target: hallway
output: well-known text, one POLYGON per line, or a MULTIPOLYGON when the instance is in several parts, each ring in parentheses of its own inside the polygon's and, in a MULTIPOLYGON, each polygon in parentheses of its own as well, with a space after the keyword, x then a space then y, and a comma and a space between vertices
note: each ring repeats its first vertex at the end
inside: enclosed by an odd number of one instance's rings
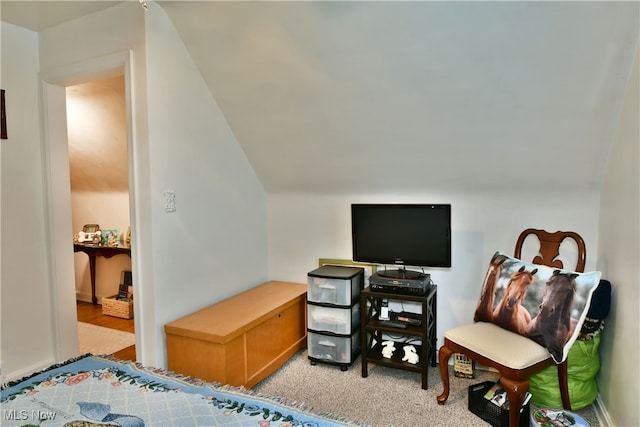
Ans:
MULTIPOLYGON (((134 319, 124 319, 111 316, 103 315, 101 306, 85 302, 77 301, 77 321, 127 332, 134 333, 134 319)), ((113 354, 117 359, 135 361, 136 357, 135 349, 135 345, 121 350, 113 354)))

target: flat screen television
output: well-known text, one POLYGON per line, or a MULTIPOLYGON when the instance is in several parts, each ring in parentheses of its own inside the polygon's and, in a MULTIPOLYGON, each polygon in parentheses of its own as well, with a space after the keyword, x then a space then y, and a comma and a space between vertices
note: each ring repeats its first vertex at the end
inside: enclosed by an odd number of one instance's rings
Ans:
MULTIPOLYGON (((451 204, 351 204, 353 261, 387 265, 401 266, 397 269, 378 271, 379 274, 394 277, 411 278, 412 272, 407 271, 405 266, 432 267, 451 267, 451 204)), ((414 274, 420 276, 419 271, 414 274)))

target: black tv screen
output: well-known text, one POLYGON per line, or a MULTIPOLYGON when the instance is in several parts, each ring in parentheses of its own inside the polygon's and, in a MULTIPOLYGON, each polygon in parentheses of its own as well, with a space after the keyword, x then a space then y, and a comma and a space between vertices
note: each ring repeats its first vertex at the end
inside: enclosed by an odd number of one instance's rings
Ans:
POLYGON ((352 240, 354 261, 377 264, 405 266, 436 267, 451 267, 451 204, 352 204, 352 240))

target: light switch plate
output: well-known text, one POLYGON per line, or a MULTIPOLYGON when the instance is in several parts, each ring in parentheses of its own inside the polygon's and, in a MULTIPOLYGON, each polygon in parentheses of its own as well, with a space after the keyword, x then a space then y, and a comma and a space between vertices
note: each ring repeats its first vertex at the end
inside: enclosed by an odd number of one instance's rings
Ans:
POLYGON ((165 190, 164 193, 164 209, 165 213, 171 213, 176 211, 175 196, 175 192, 172 190, 165 190))

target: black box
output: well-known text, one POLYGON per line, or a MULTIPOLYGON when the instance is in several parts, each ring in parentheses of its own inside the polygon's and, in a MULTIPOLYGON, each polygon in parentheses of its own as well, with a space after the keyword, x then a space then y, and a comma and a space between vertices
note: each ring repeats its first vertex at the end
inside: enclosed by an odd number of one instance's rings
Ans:
POLYGON ((120 281, 120 283, 125 285, 130 286, 133 284, 132 281, 132 272, 130 271, 122 271, 121 283, 120 281))
MULTIPOLYGON (((509 427, 509 410, 500 407, 483 397, 496 382, 491 381, 485 382, 469 386, 468 390, 468 409, 473 413, 492 425, 494 427, 509 427)), ((520 414, 518 427, 529 427, 530 405, 528 401, 523 407, 520 414)))

